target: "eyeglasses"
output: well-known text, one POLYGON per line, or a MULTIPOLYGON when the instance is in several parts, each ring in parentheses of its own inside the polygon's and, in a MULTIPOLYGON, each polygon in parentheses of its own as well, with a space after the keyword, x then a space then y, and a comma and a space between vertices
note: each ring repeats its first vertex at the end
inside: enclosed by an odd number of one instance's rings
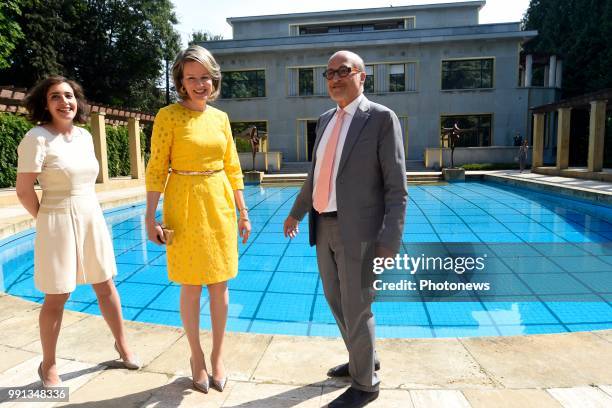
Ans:
POLYGON ((332 80, 335 76, 337 74, 339 78, 343 78, 348 76, 350 74, 356 72, 360 72, 359 68, 354 67, 342 66, 336 70, 330 69, 325 70, 322 74, 324 78, 328 80, 332 80))

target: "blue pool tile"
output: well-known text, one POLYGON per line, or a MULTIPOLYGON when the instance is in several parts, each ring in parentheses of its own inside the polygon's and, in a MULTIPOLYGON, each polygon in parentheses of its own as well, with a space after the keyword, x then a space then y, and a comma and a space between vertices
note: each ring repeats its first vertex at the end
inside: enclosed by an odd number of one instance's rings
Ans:
POLYGON ((612 321, 612 306, 604 302, 560 302, 555 301, 551 302, 546 302, 546 304, 559 319, 564 323, 606 323, 612 321))
POLYGON ((273 277, 268 290, 270 292, 290 293, 311 294, 315 294, 318 279, 318 275, 311 273, 292 273, 276 272, 273 277))
POLYGON ((172 326, 176 326, 181 327, 182 323, 181 318, 179 312, 175 312, 158 310, 149 310, 147 309, 137 316, 139 321, 159 324, 172 326))
POLYGON ((316 257, 316 251, 315 247, 311 246, 308 244, 296 243, 292 242, 287 248, 283 256, 303 256, 316 257))
POLYGON ((459 217, 455 215, 429 215, 428 213, 427 217, 431 223, 435 223, 434 226, 437 224, 457 224, 462 225, 464 224, 463 220, 459 217))
POLYGON ((16 296, 27 297, 25 296, 35 297, 39 297, 43 294, 37 290, 34 285, 34 281, 31 277, 27 276, 21 280, 14 283, 12 285, 9 289, 8 294, 16 296))
POLYGON ((437 224, 434 224, 434 228, 436 232, 441 233, 449 234, 471 233, 470 229, 467 225, 462 223, 460 224, 448 224, 441 223, 437 224))
POLYGON ((237 332, 247 332, 250 325, 251 325, 252 321, 251 319, 236 318, 228 317, 226 325, 226 330, 232 332, 230 331, 237 332))
MULTIPOLYGON (((139 308, 135 308, 126 306, 127 305, 122 304, 122 315, 125 320, 134 320, 136 317, 143 309, 139 308)), ((97 315, 101 315, 101 314, 97 301, 83 310, 84 313, 92 314, 97 315)))
POLYGON ((541 334, 558 333, 562 333, 567 331, 564 326, 556 324, 550 324, 548 325, 516 325, 498 326, 500 333, 504 336, 513 336, 524 335, 541 334))
POLYGON ((163 291, 165 287, 161 285, 147 284, 148 285, 127 282, 123 282, 117 285, 117 288, 123 305, 127 307, 134 307, 138 308, 144 307, 149 303, 163 291))
POLYGON ((75 290, 70 294, 70 300, 82 302, 91 302, 96 300, 96 295, 91 285, 78 285, 75 290))
POLYGON ((602 293, 605 292, 612 292, 612 266, 609 271, 603 272, 585 272, 573 275, 575 278, 596 292, 602 293))
POLYGON ((594 256, 586 256, 582 257, 573 257, 555 258, 554 262, 568 272, 574 273, 589 272, 610 272, 611 270, 610 265, 607 263, 594 256))
POLYGON ((164 285, 169 284, 169 280, 168 275, 167 268, 163 266, 147 265, 130 275, 125 281, 135 283, 151 283, 164 285))
POLYGON ((504 233, 506 232, 497 232, 495 233, 477 233, 477 235, 482 242, 489 243, 517 243, 523 241, 520 236, 510 232, 504 233))
MULTIPOLYGON (((316 323, 312 323, 310 326, 309 335, 312 336, 328 337, 332 337, 336 338, 341 336, 338 326, 334 323, 335 324, 316 323)), ((376 327, 377 337, 380 337, 378 331, 378 327, 376 327)))
POLYGON ((249 331, 253 333, 272 334, 282 333, 284 334, 300 336, 306 336, 308 332, 308 323, 274 321, 254 320, 249 331))
POLYGON ((540 324, 559 324, 558 319, 540 302, 486 302, 482 302, 493 320, 498 325, 512 325, 516 326, 540 324))
MULTIPOLYGON (((579 246, 582 244, 566 243, 537 243, 532 245, 532 247, 544 255, 550 258, 565 257, 579 257, 588 256, 591 254, 579 246)), ((598 244, 584 244, 589 246, 600 245, 598 244)))
POLYGON ((520 233, 550 233, 551 231, 544 226, 540 224, 531 222, 532 223, 526 222, 521 222, 519 223, 508 223, 504 224, 509 230, 515 233, 523 234, 520 233))
POLYGON ((278 256, 278 255, 283 253, 285 249, 288 245, 288 242, 284 243, 274 244, 254 244, 250 245, 245 253, 247 255, 274 255, 278 256))
POLYGON ((155 260, 161 256, 165 258, 165 254, 158 252, 153 252, 139 251, 129 250, 116 257, 116 263, 127 264, 144 265, 151 264, 155 260))
POLYGON ((479 238, 475 234, 469 233, 438 233, 441 242, 480 242, 479 238))
POLYGON ((262 244, 280 244, 289 242, 289 239, 284 237, 283 232, 277 233, 272 233, 262 232, 257 235, 253 243, 262 244))
POLYGON ((115 282, 120 282, 125 280, 131 276, 135 272, 145 267, 144 265, 130 264, 117 264, 117 274, 114 278, 115 282))
POLYGON ((332 314, 328 304, 324 296, 320 294, 317 294, 314 306, 312 313, 312 322, 322 323, 329 324, 335 324, 336 322, 332 314))
POLYGON ((242 255, 239 260, 239 265, 240 269, 251 270, 274 271, 279 260, 280 256, 253 255, 248 255, 242 255))
POLYGON ((180 294, 181 288, 178 286, 168 286, 147 306, 152 309, 156 309, 168 311, 178 312, 179 308, 180 294))
POLYGON ((601 330, 608 330, 612 329, 612 321, 604 323, 570 324, 567 325, 568 329, 572 332, 588 331, 601 330))
POLYGON ((318 273, 318 268, 317 259, 314 257, 283 257, 277 269, 278 271, 289 272, 299 272, 318 273))
POLYGON ((430 303, 425 304, 430 316, 433 325, 490 325, 492 322, 487 311, 483 308, 481 304, 477 302, 458 302, 450 303, 446 302, 430 303))
POLYGON ((406 233, 415 234, 415 233, 422 234, 434 234, 435 232, 433 228, 430 224, 413 224, 407 223, 404 227, 404 236, 406 233))
POLYGON ((565 239, 551 232, 545 232, 537 233, 530 232, 526 233, 518 233, 516 234, 526 242, 531 243, 547 243, 558 242, 560 243, 567 242, 565 239))
POLYGON ((526 216, 521 214, 505 214, 499 213, 496 209, 495 214, 495 218, 499 221, 507 224, 514 223, 527 224, 531 224, 535 221, 526 216))
POLYGON ((82 312, 88 308, 91 304, 91 302, 85 302, 69 300, 64 305, 65 309, 75 311, 82 312))
POLYGON ((420 302, 376 302, 371 306, 377 323, 383 325, 429 325, 429 321, 425 309, 424 304, 420 302))
POLYGON ((261 319, 287 321, 308 322, 310 319, 310 312, 314 299, 314 295, 290 294, 266 293, 261 303, 259 311, 257 313, 256 318, 261 319))
POLYGON ((525 244, 511 243, 505 244, 497 243, 493 243, 489 245, 489 246, 494 253, 499 257, 505 258, 506 257, 514 258, 517 257, 539 257, 542 255, 535 249, 531 245, 525 244))
POLYGON ((572 276, 564 273, 556 274, 544 273, 546 274, 524 274, 520 275, 528 286, 536 293, 540 295, 557 295, 590 294, 592 291, 572 276))
POLYGON ((555 233, 560 236, 569 242, 583 243, 590 242, 606 242, 610 240, 596 233, 582 232, 566 232, 560 231, 555 233))
MULTIPOLYGON (((264 292, 234 290, 230 290, 230 299, 228 313, 228 317, 243 318, 253 318, 262 297, 263 293, 264 292)), ((208 308, 202 308, 202 315, 210 315, 210 312, 208 308)))
POLYGON ((403 242, 407 242, 411 243, 416 242, 440 242, 438 235, 434 234, 407 233, 404 233, 402 238, 403 242))
POLYGON ((230 289, 258 291, 264 291, 270 282, 273 272, 254 270, 246 270, 240 269, 237 277, 230 280, 228 285, 230 289))
POLYGON ((151 252, 166 252, 166 247, 163 245, 158 245, 152 242, 147 240, 146 244, 140 243, 129 249, 133 250, 151 252))
POLYGON ((483 233, 507 233, 510 231, 503 224, 499 223, 473 223, 475 224, 470 223, 470 229, 474 232, 480 235, 483 233))
POLYGON ((556 273, 563 272, 562 268, 548 258, 543 256, 536 256, 532 257, 523 257, 505 258, 501 258, 509 267, 513 271, 516 273, 556 273))
POLYGON ((579 248, 584 250, 591 254, 596 255, 612 255, 612 239, 608 242, 600 243, 586 243, 574 244, 579 248))
MULTIPOLYGON (((499 224, 498 220, 494 217, 490 215, 464 215, 463 211, 457 210, 461 214, 461 218, 465 221, 464 222, 472 226, 476 226, 472 224, 499 224)), ((507 229, 503 228, 502 231, 507 231, 507 229)))

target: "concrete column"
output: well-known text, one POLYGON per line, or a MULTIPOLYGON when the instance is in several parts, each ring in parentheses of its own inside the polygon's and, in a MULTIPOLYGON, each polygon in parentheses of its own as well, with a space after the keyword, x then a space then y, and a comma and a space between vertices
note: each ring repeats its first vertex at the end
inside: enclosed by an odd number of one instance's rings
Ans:
POLYGON ((543 157, 544 135, 544 128, 546 117, 546 113, 534 113, 533 134, 532 159, 532 168, 539 167, 543 166, 543 157))
POLYGON ((591 172, 598 172, 602 171, 604 155, 605 125, 606 117, 606 101, 592 101, 590 105, 589 143, 588 154, 588 170, 591 172))
POLYGON ((529 55, 526 55, 526 59, 525 80, 525 87, 531 87, 532 85, 533 62, 533 58, 531 54, 527 54, 529 55))
POLYGON ((555 77, 555 87, 560 89, 561 87, 562 89, 562 72, 563 74, 562 68, 563 62, 564 61, 561 60, 557 61, 555 77))
POLYGON ((569 160, 570 119, 571 115, 571 108, 559 108, 558 111, 557 143, 557 149, 556 168, 560 170, 568 168, 569 160))
POLYGON ((129 139, 130 161, 130 170, 132 179, 144 179, 144 165, 141 154, 140 137, 139 119, 131 117, 128 120, 128 135, 129 139))
POLYGON ((95 154, 99 164, 99 173, 96 182, 99 183, 107 183, 109 180, 108 161, 106 137, 105 124, 105 113, 101 112, 97 112, 90 115, 90 123, 92 132, 95 154))
POLYGON ((555 87, 556 82, 555 77, 556 79, 556 66, 557 62, 556 55, 551 55, 549 59, 549 68, 548 83, 548 87, 555 87))

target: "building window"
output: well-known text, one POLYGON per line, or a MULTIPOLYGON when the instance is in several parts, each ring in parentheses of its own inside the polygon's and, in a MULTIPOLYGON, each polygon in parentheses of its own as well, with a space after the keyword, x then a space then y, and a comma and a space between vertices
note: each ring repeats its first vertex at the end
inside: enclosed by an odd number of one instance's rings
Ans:
POLYGON ((375 90, 374 84, 375 84, 374 70, 374 66, 368 65, 365 66, 366 78, 364 84, 364 92, 369 93, 373 93, 375 90))
POLYGON ((300 36, 305 35, 336 33, 343 33, 368 31, 399 30, 410 29, 414 28, 414 18, 410 17, 406 18, 403 18, 384 20, 362 21, 341 23, 325 24, 307 25, 299 26, 297 32, 300 36))
POLYGON ((389 92, 405 92, 405 64, 391 64, 389 72, 389 92))
POLYGON ((250 70, 248 71, 234 71, 224 72, 222 78, 221 97, 229 99, 234 98, 246 98, 265 97, 265 70, 250 70))
POLYGON ((249 121, 247 122, 231 122, 230 125, 236 146, 238 152, 252 152, 250 141, 244 137, 251 126, 255 126, 261 139, 260 142, 260 151, 266 151, 267 141, 263 136, 267 137, 268 127, 267 121, 249 121))
POLYGON ((300 68, 298 71, 298 81, 299 85, 298 90, 298 95, 302 96, 309 95, 314 95, 314 70, 311 68, 300 68))
POLYGON ((494 63, 492 58, 485 59, 453 60, 442 61, 442 90, 461 89, 470 89, 493 88, 493 69, 494 63))
POLYGON ((462 135, 456 146, 459 147, 476 147, 491 146, 492 115, 489 114, 485 115, 462 115, 442 116, 440 134, 442 134, 442 128, 450 128, 457 124, 460 129, 466 130, 462 135))

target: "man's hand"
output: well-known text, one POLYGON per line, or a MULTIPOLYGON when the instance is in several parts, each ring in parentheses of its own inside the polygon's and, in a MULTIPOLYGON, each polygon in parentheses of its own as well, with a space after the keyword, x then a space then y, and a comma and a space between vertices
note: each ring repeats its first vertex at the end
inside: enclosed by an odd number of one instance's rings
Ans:
POLYGON ((284 222, 283 230, 284 234, 285 237, 289 236, 292 239, 296 237, 299 231, 298 227, 299 221, 291 216, 288 216, 284 222))

